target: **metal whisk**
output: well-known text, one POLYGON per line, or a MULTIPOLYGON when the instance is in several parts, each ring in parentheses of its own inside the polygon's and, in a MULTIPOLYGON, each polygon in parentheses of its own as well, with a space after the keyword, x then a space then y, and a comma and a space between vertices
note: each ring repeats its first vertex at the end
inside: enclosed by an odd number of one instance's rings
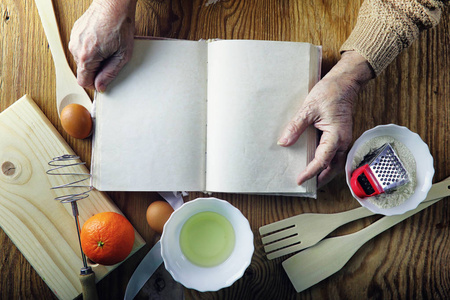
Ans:
POLYGON ((80 271, 80 278, 83 289, 83 299, 97 299, 97 294, 95 284, 95 275, 91 267, 87 265, 87 260, 81 246, 81 240, 80 235, 81 229, 79 221, 79 215, 77 201, 88 197, 90 192, 93 188, 90 184, 91 174, 85 173, 69 172, 71 171, 64 172, 64 169, 69 171, 70 167, 75 167, 81 165, 85 165, 85 162, 81 162, 79 156, 73 155, 65 154, 61 156, 53 158, 47 165, 53 167, 46 172, 48 175, 69 176, 80 178, 71 182, 52 187, 52 189, 64 189, 71 190, 65 195, 56 197, 55 200, 59 201, 62 203, 71 203, 72 213, 75 219, 78 238, 83 264, 83 266, 80 271), (81 192, 74 192, 78 188, 82 188, 81 192))

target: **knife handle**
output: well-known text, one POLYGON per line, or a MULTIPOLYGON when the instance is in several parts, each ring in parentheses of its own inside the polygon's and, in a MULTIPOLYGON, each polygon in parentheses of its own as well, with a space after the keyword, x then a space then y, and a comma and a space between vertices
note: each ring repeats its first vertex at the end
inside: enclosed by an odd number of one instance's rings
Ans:
POLYGON ((80 274, 80 281, 82 286, 82 290, 83 300, 98 300, 98 296, 96 288, 95 276, 94 272, 91 273, 86 275, 80 274))

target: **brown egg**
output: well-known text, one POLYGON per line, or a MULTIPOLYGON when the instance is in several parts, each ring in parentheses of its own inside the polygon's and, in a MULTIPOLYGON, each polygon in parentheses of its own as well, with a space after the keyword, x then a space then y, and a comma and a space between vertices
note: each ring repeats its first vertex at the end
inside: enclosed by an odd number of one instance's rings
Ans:
POLYGON ((77 104, 73 103, 64 107, 61 113, 60 117, 62 126, 65 131, 70 135, 75 138, 82 139, 86 138, 90 135, 92 128, 92 121, 91 116, 88 110, 84 106, 77 104))
POLYGON ((164 225, 174 210, 170 204, 164 201, 153 201, 147 209, 146 215, 147 221, 150 227, 155 231, 160 234, 162 234, 164 225))

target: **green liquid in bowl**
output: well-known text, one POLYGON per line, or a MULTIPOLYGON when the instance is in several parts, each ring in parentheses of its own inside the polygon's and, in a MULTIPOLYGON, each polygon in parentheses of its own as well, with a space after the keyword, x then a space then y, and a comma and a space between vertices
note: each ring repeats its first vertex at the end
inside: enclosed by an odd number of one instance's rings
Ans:
POLYGON ((207 211, 195 214, 186 221, 181 230, 179 239, 182 252, 189 261, 196 265, 204 267, 212 267, 220 264, 228 258, 234 249, 235 243, 235 235, 234 230, 230 222, 224 217, 218 213, 207 211))

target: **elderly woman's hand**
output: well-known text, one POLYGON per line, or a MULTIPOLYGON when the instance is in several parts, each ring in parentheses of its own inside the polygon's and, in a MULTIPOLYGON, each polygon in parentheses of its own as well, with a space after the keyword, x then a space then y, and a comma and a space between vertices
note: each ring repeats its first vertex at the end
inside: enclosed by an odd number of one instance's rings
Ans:
POLYGON ((94 0, 86 12, 76 21, 72 30, 69 45, 69 49, 73 56, 77 64, 77 79, 79 84, 85 88, 94 89, 103 92, 108 84, 110 83, 130 58, 132 53, 133 48, 136 2, 138 0, 94 0))
POLYGON ((316 150, 315 157, 300 174, 296 180, 299 185, 318 174, 318 185, 322 186, 331 180, 338 172, 342 171, 345 164, 346 152, 352 140, 352 117, 353 105, 359 91, 374 75, 373 71, 367 61, 360 55, 353 51, 342 53, 341 60, 332 68, 328 74, 315 85, 294 117, 287 126, 278 142, 282 146, 289 146, 294 144, 309 125, 313 125, 322 132, 319 145, 316 150))

